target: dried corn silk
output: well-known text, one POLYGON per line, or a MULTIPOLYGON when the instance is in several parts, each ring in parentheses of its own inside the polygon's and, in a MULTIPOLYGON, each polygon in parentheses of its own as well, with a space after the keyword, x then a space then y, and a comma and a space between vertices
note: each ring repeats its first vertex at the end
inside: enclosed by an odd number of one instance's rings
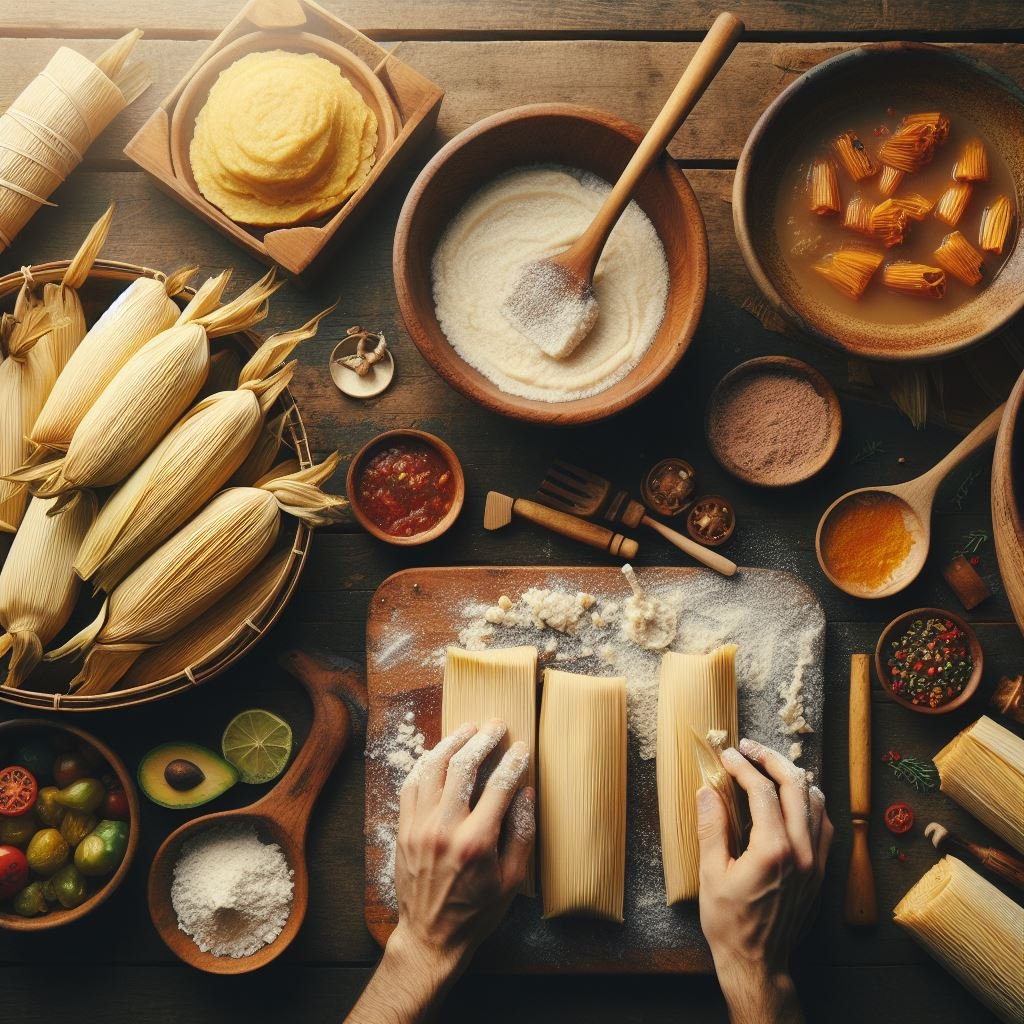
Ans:
POLYGON ((0 624, 6 632, 0 636, 0 656, 13 651, 5 686, 18 689, 43 657, 43 649, 65 626, 72 612, 79 592, 80 582, 72 567, 73 557, 96 514, 96 501, 91 495, 85 495, 59 516, 47 515, 54 501, 36 498, 32 499, 24 520, 14 539, 0 575, 0 624))
POLYGON ((219 392, 201 401, 178 422, 142 463, 109 498, 84 542, 74 565, 83 579, 92 579, 97 588, 108 592, 158 545, 183 524, 222 488, 250 455, 264 427, 265 417, 290 382, 296 362, 275 369, 300 343, 314 335, 324 311, 298 330, 270 337, 242 369, 236 390, 219 392))
POLYGON ((894 909, 894 921, 905 929, 933 956, 999 1018, 1007 1024, 1019 1024, 1024 1016, 1024 909, 957 858, 946 855, 920 879, 894 909))
POLYGON ((85 152, 118 112, 136 99, 150 84, 142 64, 126 65, 129 56, 142 33, 136 29, 116 42, 95 62, 68 48, 60 47, 45 67, 0 116, 0 251, 8 246, 41 205, 52 205, 47 198, 82 160, 85 152))
POLYGON ((111 592, 95 620, 46 658, 53 660, 81 653, 85 655, 84 667, 72 682, 82 694, 103 693, 112 688, 146 649, 166 641, 201 616, 246 579, 273 547, 280 529, 281 511, 289 512, 312 527, 338 521, 345 501, 325 494, 319 487, 338 468, 337 452, 320 464, 264 483, 260 488, 232 488, 221 492, 191 520, 153 552, 111 592))

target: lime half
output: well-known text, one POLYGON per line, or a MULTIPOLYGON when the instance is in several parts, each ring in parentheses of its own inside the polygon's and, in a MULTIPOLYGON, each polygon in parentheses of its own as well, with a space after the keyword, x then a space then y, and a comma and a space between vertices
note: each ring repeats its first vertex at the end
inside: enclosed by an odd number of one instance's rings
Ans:
POLYGON ((293 740, 291 727, 281 717, 262 709, 250 709, 240 713, 229 723, 222 737, 222 752, 225 759, 238 770, 240 779, 243 783, 258 784, 268 782, 278 777, 287 765, 292 749, 293 740))

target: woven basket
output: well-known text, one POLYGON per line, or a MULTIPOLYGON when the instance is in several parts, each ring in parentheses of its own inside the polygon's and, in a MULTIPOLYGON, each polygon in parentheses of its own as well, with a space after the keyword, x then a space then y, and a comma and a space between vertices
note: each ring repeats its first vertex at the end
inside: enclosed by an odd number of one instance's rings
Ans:
MULTIPOLYGON (((311 544, 311 531, 296 521, 294 532, 282 530, 278 548, 290 547, 272 597, 259 617, 251 618, 191 666, 177 675, 140 685, 87 696, 69 695, 67 684, 78 665, 59 663, 41 666, 29 681, 29 685, 45 685, 46 690, 0 688, 0 700, 26 708, 81 712, 135 706, 168 697, 215 678, 242 657, 278 619, 295 589, 311 544)), ((90 326, 126 284, 140 277, 163 279, 161 272, 136 265, 98 259, 87 281, 79 291, 90 326)), ((286 439, 303 468, 312 464, 305 427, 291 393, 285 390, 270 417, 290 409, 286 439)), ((233 347, 245 360, 262 340, 249 331, 215 340, 214 350, 233 347)), ((70 261, 55 261, 26 268, 37 284, 61 281, 70 261)), ((23 271, 0 277, 0 309, 10 309, 24 279, 23 271)), ((182 306, 195 292, 189 288, 178 298, 182 306)), ((93 600, 84 594, 79 603, 96 609, 93 600)), ((0 550, 0 561, 7 556, 6 544, 0 550)), ((72 622, 79 622, 78 608, 72 622)))

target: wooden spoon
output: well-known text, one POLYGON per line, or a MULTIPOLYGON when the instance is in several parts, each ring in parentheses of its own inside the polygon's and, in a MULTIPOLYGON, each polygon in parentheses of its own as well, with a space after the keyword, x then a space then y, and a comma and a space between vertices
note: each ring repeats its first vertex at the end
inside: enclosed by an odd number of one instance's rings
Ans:
POLYGON ((593 293, 593 277, 607 239, 645 173, 659 157, 734 48, 745 27, 742 21, 730 13, 721 13, 714 22, 667 101, 584 234, 566 250, 550 258, 527 264, 501 309, 507 320, 545 353, 557 359, 567 358, 594 326, 599 311, 593 293))
POLYGON ((350 732, 350 714, 346 702, 359 692, 360 684, 357 668, 349 663, 332 668, 294 651, 283 658, 284 667, 300 678, 313 704, 313 719, 309 735, 287 773, 269 793, 248 807, 204 815, 181 826, 164 841, 153 860, 148 882, 148 904, 154 926, 168 947, 185 963, 214 974, 241 974, 261 968, 281 954, 293 940, 303 921, 308 903, 308 873, 304 852, 305 840, 310 814, 319 792, 344 749, 350 732), (290 916, 279 937, 248 957, 234 958, 201 951, 192 938, 178 928, 177 916, 170 900, 173 871, 184 842, 209 827, 228 824, 254 826, 261 840, 279 844, 293 872, 294 891, 290 916))
POLYGON ((830 581, 840 589, 853 596, 872 599, 886 597, 905 589, 919 574, 925 563, 929 551, 931 513, 936 491, 945 478, 957 467, 995 437, 1005 406, 1001 406, 990 414, 947 455, 929 471, 903 484, 860 488, 844 494, 829 506, 820 519, 816 534, 816 552, 819 564, 830 581), (866 494, 887 494, 899 500, 913 536, 913 544, 905 561, 894 574, 891 581, 879 589, 869 590, 833 575, 822 549, 822 535, 827 522, 838 508, 853 497, 866 494))

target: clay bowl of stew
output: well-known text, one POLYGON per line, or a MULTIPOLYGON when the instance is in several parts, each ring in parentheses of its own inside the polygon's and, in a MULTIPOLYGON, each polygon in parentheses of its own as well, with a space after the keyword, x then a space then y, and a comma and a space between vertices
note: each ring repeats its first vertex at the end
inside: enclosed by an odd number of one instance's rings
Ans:
POLYGON ((392 260, 397 294, 406 329, 424 357, 449 385, 487 409, 516 419, 550 425, 571 426, 602 420, 629 408, 659 386, 674 369, 691 344, 702 310, 707 289, 708 249, 703 217, 691 186, 671 158, 665 153, 641 181, 633 197, 652 223, 665 250, 670 276, 665 315, 652 343, 636 365, 620 381, 594 395, 569 401, 547 402, 508 394, 461 358, 448 341, 436 316, 430 264, 443 232, 472 194, 507 171, 532 165, 553 164, 584 170, 614 184, 644 135, 640 128, 610 114, 575 105, 550 103, 513 108, 483 119, 448 142, 423 169, 405 200, 396 233, 392 260))
MULTIPOLYGON (((122 861, 110 876, 86 879, 89 895, 79 906, 65 908, 59 903, 48 903, 46 913, 27 918, 14 912, 10 900, 0 900, 0 929, 20 932, 41 931, 66 925, 85 917, 102 904, 119 888, 130 868, 138 845, 139 829, 139 805, 134 780, 119 757, 94 735, 78 727, 39 719, 11 719, 0 723, 0 756, 3 760, 2 768, 18 763, 16 758, 28 759, 26 745, 32 745, 39 751, 32 764, 23 765, 36 776, 38 789, 56 784, 44 756, 47 745, 53 750, 54 761, 58 755, 73 754, 82 759, 83 769, 102 781, 104 776, 110 776, 124 795, 127 806, 128 842, 122 861)), ((30 871, 29 882, 45 880, 43 876, 30 871)), ((102 807, 95 815, 100 820, 103 815, 102 807)))
POLYGON ((433 434, 413 429, 396 429, 377 436, 357 452, 348 469, 346 491, 355 517, 368 533, 382 541, 399 546, 420 545, 438 538, 449 529, 458 517, 464 503, 465 481, 461 464, 451 447, 433 434))
MULTIPOLYGON (((734 181, 732 214, 739 247, 752 277, 771 305, 800 332, 857 356, 882 360, 927 360, 967 349, 998 329, 1024 307, 1024 247, 1021 243, 1024 192, 1024 90, 981 62, 947 47, 899 42, 859 46, 818 64, 787 87, 765 110, 744 145, 734 181), (985 141, 992 181, 981 182, 958 226, 976 248, 980 212, 992 191, 1008 194, 1015 211, 1002 255, 985 254, 981 283, 972 289, 947 274, 947 293, 941 300, 888 294, 878 270, 860 300, 844 298, 799 261, 819 258, 813 244, 805 257, 795 257, 794 227, 809 202, 805 188, 807 166, 815 146, 828 153, 827 142, 837 131, 858 130, 868 151, 875 154, 884 137, 871 137, 861 125, 877 122, 878 132, 895 130, 903 114, 937 110, 951 119, 948 141, 936 149, 932 163, 915 174, 907 174, 895 195, 901 196, 919 191, 933 201, 946 185, 935 183, 936 174, 951 183, 951 170, 965 140, 976 135, 985 141)), ((955 230, 929 217, 911 224, 908 244, 886 250, 886 261, 903 258, 931 263, 932 238, 955 230), (920 241, 930 258, 909 248, 920 241)), ((855 186, 840 166, 838 174, 843 206, 863 185, 872 201, 879 201, 870 179, 855 186)), ((826 224, 821 235, 832 240, 818 246, 823 253, 837 248, 826 224)), ((849 241, 878 244, 848 231, 849 241)))
POLYGON ((879 637, 875 652, 875 666, 878 679, 882 687, 891 699, 902 706, 919 713, 927 715, 945 714, 963 706, 976 692, 983 673, 983 651, 974 628, 959 616, 946 610, 935 608, 920 608, 902 614, 887 625, 879 637), (916 704, 892 688, 891 668, 888 663, 893 653, 892 643, 900 640, 915 621, 926 622, 934 617, 952 622, 964 635, 963 642, 972 659, 972 672, 962 691, 950 700, 934 707, 923 704, 916 704))

